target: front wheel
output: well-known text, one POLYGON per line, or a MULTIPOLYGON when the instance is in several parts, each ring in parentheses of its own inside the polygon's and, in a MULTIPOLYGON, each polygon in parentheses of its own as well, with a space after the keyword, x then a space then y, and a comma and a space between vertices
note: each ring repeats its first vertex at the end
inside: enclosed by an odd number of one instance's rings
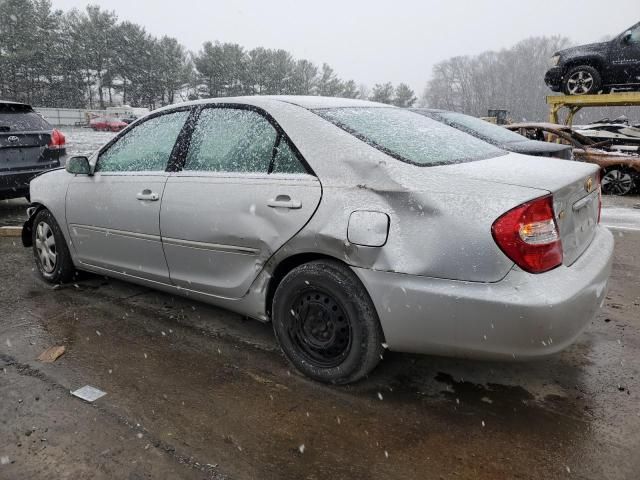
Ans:
POLYGON ((575 95, 596 94, 601 89, 602 83, 599 72, 594 68, 588 65, 582 65, 571 68, 564 77, 563 84, 563 92, 568 95, 575 95))
POLYGON ((327 260, 310 262, 297 267, 287 274, 278 287, 274 296, 272 312, 274 332, 286 357, 299 371, 316 380, 327 383, 344 384, 356 381, 364 377, 375 367, 382 357, 384 338, 375 308, 362 283, 348 267, 336 261, 327 260))
POLYGON ((33 252, 37 268, 44 279, 50 283, 64 283, 69 281, 74 277, 75 269, 65 239, 59 226, 52 214, 46 209, 37 213, 33 223, 32 232, 32 238, 33 252))
POLYGON ((615 167, 610 167, 604 170, 601 182, 601 186, 603 194, 615 195, 622 196, 631 193, 635 187, 635 183, 633 175, 628 169, 620 166, 613 166, 615 167))

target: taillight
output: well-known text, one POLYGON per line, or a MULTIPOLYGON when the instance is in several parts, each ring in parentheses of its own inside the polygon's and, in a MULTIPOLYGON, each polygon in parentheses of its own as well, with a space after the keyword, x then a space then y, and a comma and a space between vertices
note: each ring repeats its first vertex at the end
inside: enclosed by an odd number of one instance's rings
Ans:
POLYGON ((59 149, 65 147, 66 139, 63 133, 56 129, 53 129, 51 134, 50 141, 48 145, 48 149, 59 149))
POLYGON ((492 224, 492 236, 502 251, 522 269, 531 273, 540 273, 548 271, 562 264, 563 258, 562 246, 553 208, 552 196, 548 195, 523 204, 505 213, 492 224))

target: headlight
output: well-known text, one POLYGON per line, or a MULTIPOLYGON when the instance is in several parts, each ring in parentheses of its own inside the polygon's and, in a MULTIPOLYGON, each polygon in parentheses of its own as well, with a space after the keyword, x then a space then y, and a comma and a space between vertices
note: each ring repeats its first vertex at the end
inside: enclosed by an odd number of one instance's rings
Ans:
POLYGON ((553 55, 550 60, 550 64, 551 66, 555 66, 558 64, 560 57, 560 55, 553 55))

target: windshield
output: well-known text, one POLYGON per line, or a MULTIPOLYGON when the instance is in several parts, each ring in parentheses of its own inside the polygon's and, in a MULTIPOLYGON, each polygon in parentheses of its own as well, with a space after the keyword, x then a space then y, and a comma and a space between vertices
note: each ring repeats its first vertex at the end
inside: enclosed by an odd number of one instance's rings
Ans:
POLYGON ((463 114, 452 112, 438 112, 433 114, 433 118, 439 119, 455 128, 480 136, 490 141, 498 143, 505 143, 520 142, 528 140, 520 135, 507 129, 478 118, 463 114))
POLYGON ((314 110, 317 114, 372 146, 402 161, 422 166, 428 166, 459 163, 489 158, 501 155, 505 152, 483 141, 427 117, 410 111, 397 108, 375 107, 357 107, 355 108, 335 108, 314 110))

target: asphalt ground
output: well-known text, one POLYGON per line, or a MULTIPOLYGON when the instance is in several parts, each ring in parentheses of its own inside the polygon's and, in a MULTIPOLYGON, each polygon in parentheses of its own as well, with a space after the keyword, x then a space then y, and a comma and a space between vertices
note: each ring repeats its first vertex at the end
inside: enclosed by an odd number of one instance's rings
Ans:
POLYGON ((637 479, 640 471, 640 283, 640 232, 615 228, 616 245, 614 269, 605 306, 571 348, 549 359, 526 363, 483 362, 388 352, 371 377, 351 387, 327 387, 303 378, 288 365, 275 344, 270 326, 209 306, 118 281, 88 275, 77 283, 54 288, 38 278, 30 250, 22 248, 18 238, 0 238, 1 272, 0 311, 0 479, 154 478, 305 479, 345 478, 360 479, 538 479, 542 478, 637 479), (89 384, 108 393, 92 405, 70 395, 70 391, 89 384), (53 364, 36 361, 41 352, 52 345, 64 345, 67 352, 53 364))

